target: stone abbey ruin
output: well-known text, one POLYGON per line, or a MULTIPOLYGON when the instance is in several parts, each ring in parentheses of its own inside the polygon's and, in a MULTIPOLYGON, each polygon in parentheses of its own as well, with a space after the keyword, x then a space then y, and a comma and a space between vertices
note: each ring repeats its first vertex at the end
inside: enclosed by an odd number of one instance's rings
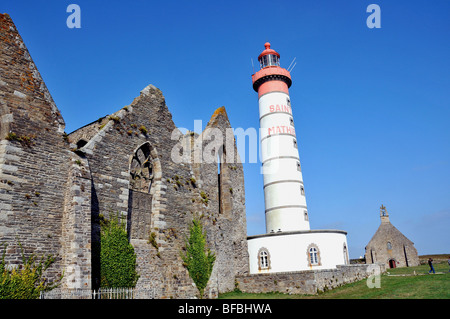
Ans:
MULTIPOLYGON (((99 216, 118 212, 127 223, 130 240, 135 249, 140 277, 137 287, 145 287, 151 282, 165 296, 182 297, 195 295, 196 291, 180 257, 187 231, 194 214, 201 214, 206 229, 208 244, 216 252, 216 261, 211 278, 209 291, 228 290, 234 289, 236 275, 245 273, 248 267, 243 172, 239 161, 221 164, 219 179, 217 163, 177 164, 171 160, 171 152, 179 141, 170 138, 176 128, 161 91, 149 84, 131 104, 113 114, 83 127, 68 135, 64 131, 64 121, 54 102, 14 24, 7 14, 1 14, 0 19, 1 50, 0 55, 0 181, 0 242, 8 244, 7 261, 13 264, 21 261, 17 238, 27 253, 52 254, 57 258, 56 266, 51 269, 50 279, 65 270, 62 288, 95 288, 99 281, 99 259, 92 254, 92 248, 99 240, 99 216), (149 235, 153 233, 155 245, 149 244, 149 235)), ((192 140, 202 138, 207 142, 208 128, 216 128, 223 131, 230 126, 225 109, 220 107, 212 116, 203 134, 187 134, 179 139, 192 140)), ((226 144, 220 152, 227 153, 226 144)))

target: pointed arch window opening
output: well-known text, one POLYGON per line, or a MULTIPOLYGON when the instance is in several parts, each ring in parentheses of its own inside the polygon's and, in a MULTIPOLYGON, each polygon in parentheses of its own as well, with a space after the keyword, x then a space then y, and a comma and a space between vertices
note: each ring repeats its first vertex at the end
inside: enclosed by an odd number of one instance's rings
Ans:
POLYGON ((153 200, 160 201, 161 195, 158 191, 161 182, 162 172, 157 150, 153 148, 149 142, 145 142, 135 149, 129 158, 129 176, 128 199, 128 207, 126 220, 128 236, 129 240, 134 239, 146 239, 153 224, 154 213, 152 204, 153 200))
POLYGON ((132 158, 130 166, 130 187, 131 189, 143 192, 150 193, 153 182, 154 176, 154 166, 149 143, 145 143, 137 149, 132 158))

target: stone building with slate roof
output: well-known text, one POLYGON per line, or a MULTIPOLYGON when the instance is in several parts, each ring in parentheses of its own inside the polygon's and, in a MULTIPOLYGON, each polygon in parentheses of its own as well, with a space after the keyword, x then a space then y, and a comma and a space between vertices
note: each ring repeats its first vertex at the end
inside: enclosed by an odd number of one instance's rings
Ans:
POLYGON ((385 206, 380 206, 380 214, 381 224, 365 248, 365 259, 367 264, 378 263, 383 263, 387 268, 406 267, 415 266, 419 265, 419 261, 418 254, 413 242, 405 236, 395 227, 391 224, 388 213, 385 206))

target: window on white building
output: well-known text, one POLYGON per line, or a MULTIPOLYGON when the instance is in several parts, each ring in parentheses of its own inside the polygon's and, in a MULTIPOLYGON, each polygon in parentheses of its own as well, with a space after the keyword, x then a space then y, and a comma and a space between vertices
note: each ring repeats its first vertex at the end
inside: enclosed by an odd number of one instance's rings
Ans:
POLYGON ((313 265, 317 265, 318 263, 318 252, 316 248, 310 248, 309 252, 310 256, 310 264, 313 265))
POLYGON ((265 248, 260 248, 258 252, 258 262, 259 268, 260 270, 269 269, 270 267, 270 255, 267 249, 265 248))
POLYGON ((321 264, 320 253, 319 249, 317 245, 313 243, 314 244, 310 244, 307 249, 308 263, 309 266, 320 266, 321 264))

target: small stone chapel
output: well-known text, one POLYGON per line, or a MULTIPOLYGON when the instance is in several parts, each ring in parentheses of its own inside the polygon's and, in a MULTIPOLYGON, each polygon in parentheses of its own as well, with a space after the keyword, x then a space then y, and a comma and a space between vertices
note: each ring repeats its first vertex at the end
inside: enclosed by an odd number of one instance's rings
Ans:
POLYGON ((418 254, 413 242, 405 236, 395 227, 391 223, 389 219, 389 215, 384 204, 380 208, 380 214, 381 224, 365 248, 365 259, 367 264, 376 263, 382 263, 390 268, 415 266, 419 265, 419 261, 418 254))

